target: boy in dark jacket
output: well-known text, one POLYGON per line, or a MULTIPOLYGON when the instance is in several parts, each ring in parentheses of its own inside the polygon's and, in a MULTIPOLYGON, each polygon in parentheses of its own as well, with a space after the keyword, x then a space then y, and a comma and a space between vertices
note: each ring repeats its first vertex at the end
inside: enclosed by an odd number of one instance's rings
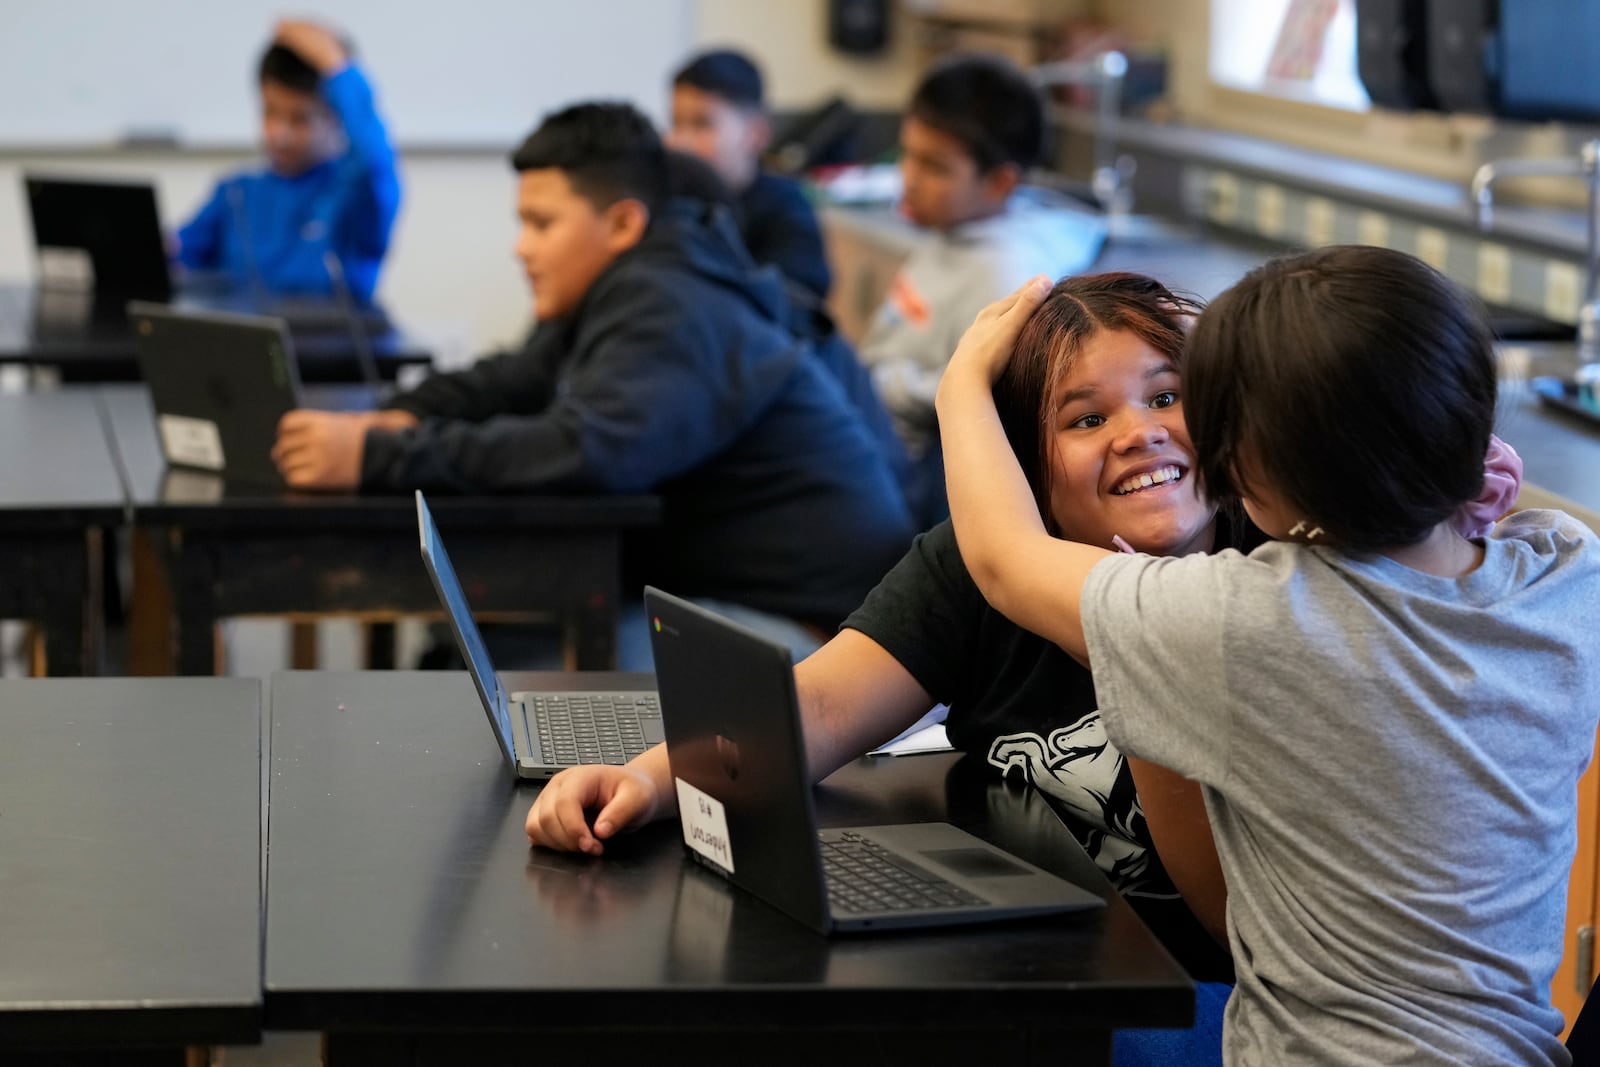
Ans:
POLYGON ((817 218, 797 181, 761 170, 760 159, 771 139, 771 124, 764 106, 762 77, 752 61, 737 51, 722 49, 699 53, 674 75, 672 93, 672 128, 668 139, 674 148, 691 153, 710 164, 733 195, 740 232, 746 246, 757 263, 774 265, 819 303, 825 299, 832 279, 817 218))
POLYGON ((537 327, 523 351, 487 359, 462 372, 436 376, 375 414, 292 412, 283 419, 274 456, 292 487, 473 492, 658 493, 664 500, 664 524, 637 537, 626 547, 628 578, 739 609, 745 621, 821 633, 838 622, 902 553, 912 534, 910 519, 887 462, 836 381, 789 331, 782 286, 772 273, 755 271, 731 231, 667 201, 664 151, 648 120, 626 104, 585 104, 551 115, 515 153, 522 224, 517 250, 533 288, 537 327))

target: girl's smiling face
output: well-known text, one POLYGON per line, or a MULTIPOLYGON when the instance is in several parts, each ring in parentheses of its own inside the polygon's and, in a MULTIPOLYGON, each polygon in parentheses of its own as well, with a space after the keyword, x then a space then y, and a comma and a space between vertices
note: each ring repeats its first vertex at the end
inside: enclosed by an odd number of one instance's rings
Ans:
POLYGON ((1051 513, 1061 537, 1110 549, 1117 534, 1139 551, 1157 555, 1182 555, 1210 549, 1213 540, 1215 509, 1197 493, 1193 450, 1183 418, 1179 370, 1175 362, 1130 330, 1101 330, 1085 340, 1051 395, 1047 427, 1051 513))

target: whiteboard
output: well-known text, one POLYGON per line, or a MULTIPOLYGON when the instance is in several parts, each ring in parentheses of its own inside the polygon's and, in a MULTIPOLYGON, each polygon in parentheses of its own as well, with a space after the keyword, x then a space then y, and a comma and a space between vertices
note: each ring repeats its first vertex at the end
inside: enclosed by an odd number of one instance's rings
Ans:
POLYGON ((0 0, 0 146, 45 148, 116 145, 133 136, 171 138, 188 147, 239 146, 255 143, 259 119, 254 69, 277 19, 285 14, 315 18, 343 29, 356 43, 359 61, 375 86, 378 105, 397 146, 506 146, 519 142, 546 111, 584 98, 628 99, 659 121, 665 115, 669 76, 691 49, 691 0, 323 0, 314 12, 268 0, 0 0))

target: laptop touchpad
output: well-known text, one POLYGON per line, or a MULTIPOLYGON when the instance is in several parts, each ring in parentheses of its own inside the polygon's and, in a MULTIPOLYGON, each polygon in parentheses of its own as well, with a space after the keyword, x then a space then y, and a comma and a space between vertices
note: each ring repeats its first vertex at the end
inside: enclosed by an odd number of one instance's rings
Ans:
POLYGON ((654 745, 663 742, 665 738, 662 722, 659 718, 642 718, 641 723, 644 740, 647 745, 654 745))
POLYGON ((996 851, 980 848, 957 848, 921 851, 920 855, 966 877, 979 878, 1032 875, 1033 870, 1012 861, 996 851))

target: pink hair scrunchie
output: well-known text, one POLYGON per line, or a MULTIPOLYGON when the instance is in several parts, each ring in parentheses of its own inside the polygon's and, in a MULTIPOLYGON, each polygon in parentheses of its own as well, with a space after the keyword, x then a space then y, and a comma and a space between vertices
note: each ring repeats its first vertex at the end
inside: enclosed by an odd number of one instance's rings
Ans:
POLYGON ((1492 434, 1484 464, 1484 487, 1478 497, 1462 505, 1456 512, 1451 523, 1463 537, 1472 538, 1484 536, 1514 505, 1519 493, 1524 465, 1513 447, 1492 434))

